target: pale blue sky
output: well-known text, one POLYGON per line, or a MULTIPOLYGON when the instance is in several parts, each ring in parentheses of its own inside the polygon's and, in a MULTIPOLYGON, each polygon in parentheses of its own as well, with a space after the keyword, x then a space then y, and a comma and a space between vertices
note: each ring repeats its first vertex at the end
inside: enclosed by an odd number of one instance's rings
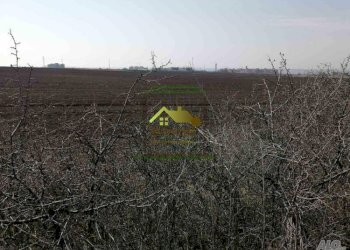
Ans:
POLYGON ((67 0, 54 1, 42 0, 15 0, 0 0, 0 65, 10 65, 13 61, 10 55, 10 39, 7 32, 10 28, 21 43, 20 47, 21 65, 31 64, 35 66, 41 66, 44 55, 47 63, 64 61, 67 66, 78 67, 107 67, 109 58, 113 68, 135 65, 150 66, 150 52, 154 50, 160 63, 171 59, 173 66, 188 66, 193 56, 195 67, 213 67, 216 61, 219 67, 268 67, 267 57, 278 58, 279 51, 285 53, 291 68, 314 68, 321 63, 331 63, 336 67, 350 52, 350 0, 217 0, 135 0, 115 1, 67 0))

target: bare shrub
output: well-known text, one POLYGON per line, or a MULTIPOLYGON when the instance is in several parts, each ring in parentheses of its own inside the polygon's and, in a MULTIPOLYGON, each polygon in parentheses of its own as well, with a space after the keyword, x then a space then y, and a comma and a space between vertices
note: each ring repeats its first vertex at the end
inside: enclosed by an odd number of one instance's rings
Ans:
MULTIPOLYGON (((286 68, 286 62, 282 54, 281 68, 276 70, 276 82, 270 82, 262 78, 262 83, 257 89, 255 96, 258 96, 259 102, 252 101, 250 105, 231 104, 232 108, 223 115, 227 118, 220 127, 218 140, 223 144, 216 149, 222 161, 223 177, 227 186, 226 192, 228 196, 234 195, 239 210, 234 214, 238 229, 234 235, 236 247, 241 248, 296 249, 315 248, 321 239, 338 239, 345 244, 349 244, 349 177, 350 170, 349 166, 350 112, 350 82, 347 76, 349 57, 343 62, 341 75, 334 75, 329 68, 325 68, 317 75, 301 78, 281 74, 281 70, 286 68)), ((226 211, 231 207, 228 201, 226 211)))
POLYGON ((79 110, 67 105, 58 106, 48 103, 33 110, 30 105, 31 68, 18 67, 18 43, 13 39, 16 62, 13 78, 4 93, 11 94, 0 123, 0 246, 4 248, 55 249, 278 249, 302 249, 315 248, 321 239, 339 239, 345 245, 349 245, 349 108, 349 79, 346 75, 347 60, 343 66, 343 74, 339 76, 326 69, 319 74, 305 79, 282 74, 281 69, 286 69, 286 60, 282 57, 281 68, 276 70, 276 80, 262 79, 262 84, 257 87, 248 103, 242 104, 230 99, 219 107, 211 106, 215 121, 209 129, 199 127, 195 144, 186 145, 180 153, 213 153, 216 159, 199 161, 183 158, 172 161, 165 161, 132 157, 155 149, 150 145, 145 121, 140 115, 131 121, 128 107, 132 105, 136 87, 140 84, 157 84, 158 80, 149 77, 158 70, 152 53, 153 69, 149 72, 141 74, 124 94, 125 100, 117 113, 101 107, 95 103, 79 110))

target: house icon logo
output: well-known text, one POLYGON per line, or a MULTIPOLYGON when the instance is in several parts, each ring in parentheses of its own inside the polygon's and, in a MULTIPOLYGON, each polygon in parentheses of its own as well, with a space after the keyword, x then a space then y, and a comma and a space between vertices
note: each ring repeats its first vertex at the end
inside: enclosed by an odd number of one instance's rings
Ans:
POLYGON ((194 127, 198 128, 201 124, 201 120, 199 117, 193 116, 192 116, 190 112, 184 109, 180 106, 176 108, 178 109, 176 110, 170 110, 165 107, 162 107, 148 122, 153 123, 158 117, 159 119, 159 125, 162 126, 168 126, 169 124, 169 117, 176 123, 186 123, 190 124, 194 127))

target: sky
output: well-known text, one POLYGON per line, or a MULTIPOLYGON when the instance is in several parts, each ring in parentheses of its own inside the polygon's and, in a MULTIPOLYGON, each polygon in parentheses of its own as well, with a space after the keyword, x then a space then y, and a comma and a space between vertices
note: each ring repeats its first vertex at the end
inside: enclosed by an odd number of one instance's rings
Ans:
POLYGON ((350 53, 350 0, 175 0, 171 1, 167 0, 64 0, 55 1, 39 0, 0 0, 0 65, 5 66, 15 63, 10 50, 11 40, 7 32, 11 29, 19 43, 20 65, 43 66, 43 56, 46 63, 63 62, 69 67, 108 68, 120 68, 135 65, 151 66, 151 52, 154 51, 158 65, 164 63, 170 59, 173 66, 189 66, 192 61, 195 68, 213 68, 216 62, 219 68, 227 67, 232 68, 246 67, 251 68, 269 68, 268 57, 278 60, 280 51, 284 53, 290 68, 305 69, 312 69, 323 63, 331 64, 336 68, 350 53))

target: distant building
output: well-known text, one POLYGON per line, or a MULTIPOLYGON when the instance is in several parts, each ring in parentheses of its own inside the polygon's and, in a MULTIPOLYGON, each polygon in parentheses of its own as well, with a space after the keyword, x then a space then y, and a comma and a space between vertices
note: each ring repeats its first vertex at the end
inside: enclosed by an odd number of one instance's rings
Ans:
POLYGON ((143 70, 144 71, 149 69, 147 67, 139 66, 131 66, 130 65, 129 70, 143 70))
POLYGON ((192 67, 165 67, 163 68, 158 69, 161 71, 193 71, 192 67))
POLYGON ((55 63, 51 63, 53 64, 48 64, 47 67, 50 68, 65 68, 65 65, 63 64, 55 63))
POLYGON ((274 74, 274 70, 272 69, 268 69, 264 68, 264 69, 257 68, 253 69, 250 69, 247 67, 243 68, 239 68, 235 69, 224 68, 219 70, 219 72, 234 73, 254 74, 274 74))

